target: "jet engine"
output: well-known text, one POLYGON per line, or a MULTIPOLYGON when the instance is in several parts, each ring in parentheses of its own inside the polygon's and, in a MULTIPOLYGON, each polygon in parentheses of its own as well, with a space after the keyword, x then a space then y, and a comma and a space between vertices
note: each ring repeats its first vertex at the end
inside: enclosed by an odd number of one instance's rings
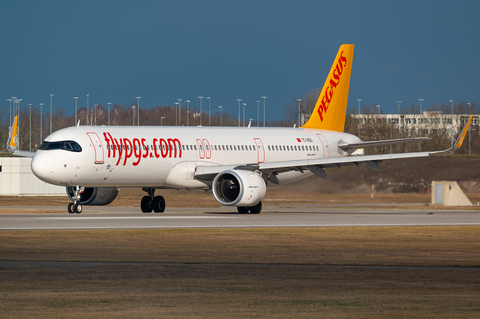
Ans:
POLYGON ((222 204, 228 206, 239 206, 252 207, 259 203, 265 195, 266 191, 266 184, 260 173, 247 170, 228 170, 218 174, 215 178, 212 185, 213 193, 217 201, 222 204))
MULTIPOLYGON (((82 205, 106 205, 110 203, 117 197, 118 193, 118 188, 84 188, 84 190, 80 192, 80 198, 79 203, 82 205)), ((70 199, 74 202, 74 189, 67 187, 67 194, 70 199)))

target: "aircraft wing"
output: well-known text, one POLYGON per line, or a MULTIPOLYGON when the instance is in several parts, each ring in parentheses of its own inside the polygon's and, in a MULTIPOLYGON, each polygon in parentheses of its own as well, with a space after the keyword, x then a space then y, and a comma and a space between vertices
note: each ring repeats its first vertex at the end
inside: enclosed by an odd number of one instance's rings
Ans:
POLYGON ((351 143, 349 144, 347 143, 340 144, 337 146, 344 150, 353 149, 365 148, 370 147, 379 147, 399 144, 425 141, 431 139, 428 137, 416 137, 414 138, 394 139, 388 140, 370 141, 366 141, 358 143, 351 143))
MULTIPOLYGON (((218 173, 227 170, 236 169, 251 170, 253 171, 258 170, 266 174, 270 181, 278 184, 277 174, 280 173, 293 170, 302 172, 308 170, 320 177, 327 179, 327 175, 323 168, 337 167, 340 168, 343 166, 364 164, 368 167, 375 170, 381 169, 378 164, 383 161, 388 160, 407 158, 426 157, 431 155, 445 152, 454 151, 461 147, 473 117, 471 115, 468 121, 453 147, 447 150, 428 152, 418 152, 374 155, 350 156, 334 158, 314 159, 260 163, 241 165, 197 166, 194 177, 201 180, 209 181, 213 180, 218 173)), ((412 141, 419 141, 413 137, 412 141)), ((387 141, 379 141, 380 144, 387 141)), ((365 142, 368 143, 376 143, 374 142, 365 142)))
POLYGON ((32 158, 35 154, 35 152, 25 151, 17 150, 12 153, 12 155, 22 157, 28 157, 32 158))

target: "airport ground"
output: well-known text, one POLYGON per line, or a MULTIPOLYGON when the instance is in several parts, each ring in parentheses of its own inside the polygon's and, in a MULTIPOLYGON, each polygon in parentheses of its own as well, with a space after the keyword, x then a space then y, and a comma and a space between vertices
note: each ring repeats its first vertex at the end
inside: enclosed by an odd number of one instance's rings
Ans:
MULTIPOLYGON (((223 318, 227 317, 306 318, 474 318, 480 315, 480 247, 478 237, 480 226, 449 226, 301 227, 213 228, 62 230, 30 230, 0 231, 0 318, 90 318, 94 316, 100 318, 223 318)), ((267 210, 278 205, 294 208, 306 204, 321 211, 328 209, 328 214, 348 210, 353 214, 343 214, 344 218, 358 214, 359 210, 395 214, 401 209, 425 210, 426 215, 432 208, 427 187, 420 187, 416 192, 398 193, 382 185, 392 185, 384 179, 381 185, 376 185, 373 196, 367 183, 349 188, 318 189, 318 180, 308 180, 306 184, 269 189, 264 203, 267 210)), ((0 198, 1 214, 69 214, 59 209, 43 209, 34 206, 63 207, 68 203, 67 197, 44 198, 0 198), (27 206, 20 211, 14 206, 27 206)), ((189 192, 170 190, 160 192, 167 199, 167 207, 220 207, 206 192, 189 192)), ((142 192, 138 190, 122 190, 113 207, 138 207, 142 192)), ((480 201, 474 185, 465 180, 466 194, 474 204, 480 201)), ((478 219, 478 205, 461 210, 478 219)), ((364 174, 359 170, 347 174, 364 174)), ((276 214, 268 212, 269 217, 275 218, 276 214)), ((447 212, 453 208, 442 208, 447 212)))

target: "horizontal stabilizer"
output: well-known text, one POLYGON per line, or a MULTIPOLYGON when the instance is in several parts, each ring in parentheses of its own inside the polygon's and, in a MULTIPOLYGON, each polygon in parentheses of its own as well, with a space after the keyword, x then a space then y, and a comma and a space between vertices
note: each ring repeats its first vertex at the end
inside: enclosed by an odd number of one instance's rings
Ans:
POLYGON ((357 143, 342 143, 338 145, 340 148, 345 150, 348 149, 356 149, 372 147, 379 147, 393 145, 406 143, 426 141, 431 139, 428 137, 418 137, 414 138, 395 139, 389 140, 369 141, 357 143))

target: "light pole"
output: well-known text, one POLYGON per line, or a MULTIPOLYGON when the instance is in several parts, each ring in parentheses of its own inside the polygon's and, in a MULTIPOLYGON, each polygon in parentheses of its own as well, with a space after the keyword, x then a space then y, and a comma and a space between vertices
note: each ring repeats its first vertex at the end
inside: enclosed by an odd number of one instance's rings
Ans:
POLYGON ((380 105, 375 106, 378 108, 378 113, 380 116, 380 105))
POLYGON ((263 127, 265 127, 265 100, 267 97, 265 96, 260 97, 263 99, 263 127))
POLYGON ((358 103, 359 103, 358 116, 359 116, 358 123, 358 136, 360 136, 360 125, 361 117, 360 119, 361 111, 361 103, 362 99, 357 99, 358 103))
POLYGON ((138 107, 137 114, 138 112, 137 117, 137 126, 139 126, 139 122, 140 108, 139 101, 141 97, 135 97, 137 100, 137 109, 138 107))
POLYGON ((54 94, 50 94, 50 135, 52 132, 52 112, 53 98, 54 94))
POLYGON ((189 106, 190 100, 186 100, 186 110, 187 122, 187 126, 189 126, 189 112, 190 114, 189 110, 189 106))
POLYGON ((451 154, 453 154, 453 100, 449 100, 450 103, 451 101, 451 145, 452 151, 451 149, 451 154))
POLYGON ((31 109, 32 105, 30 102, 29 107, 29 126, 30 124, 29 133, 29 138, 30 136, 29 141, 30 139, 29 144, 29 149, 31 152, 31 109))
POLYGON ((93 105, 94 109, 94 124, 96 127, 96 111, 98 104, 95 104, 93 105))
POLYGON ((301 115, 300 104, 302 100, 303 99, 296 99, 296 100, 298 104, 298 127, 302 126, 301 125, 300 120, 301 122, 301 115))
POLYGON ((211 97, 207 97, 207 98, 209 101, 209 127, 211 124, 211 97))
POLYGON ((77 102, 79 98, 80 97, 73 97, 75 100, 75 120, 74 125, 78 124, 77 123, 77 102))
POLYGON ((425 100, 423 99, 418 99, 420 102, 420 114, 424 113, 423 112, 422 107, 422 102, 425 100))
POLYGON ((401 123, 400 112, 399 114, 400 110, 400 107, 401 101, 397 101, 398 107, 397 111, 398 113, 398 137, 400 137, 400 121, 401 123))
POLYGON ((201 96, 198 96, 198 97, 200 100, 200 126, 202 126, 202 115, 203 117, 202 108, 202 99, 205 97, 201 96))
POLYGON ((256 101, 257 105, 257 127, 259 127, 259 105, 260 101, 256 101))
MULTIPOLYGON (((471 129, 470 131, 471 124, 468 129, 469 137, 469 155, 471 155, 471 129)), ((470 102, 465 103, 468 105, 468 114, 470 115, 472 113, 470 108, 471 104, 470 102)))
POLYGON ((179 107, 178 105, 178 126, 181 126, 181 103, 182 99, 177 99, 179 107))
POLYGON ((221 113, 221 117, 220 118, 221 122, 221 126, 223 126, 223 112, 222 114, 223 109, 222 106, 219 106, 221 113))
POLYGON ((245 111, 246 103, 243 103, 243 127, 245 127, 245 119, 246 121, 245 115, 245 111))
POLYGON ((6 100, 10 102, 10 118, 9 125, 11 125, 11 121, 12 109, 12 99, 8 99, 6 100))
POLYGON ((22 99, 18 99, 16 100, 17 104, 17 117, 18 115, 17 124, 17 136, 18 134, 17 141, 17 145, 20 145, 20 136, 22 136, 18 133, 20 133, 20 101, 22 101, 22 99))
POLYGON ((15 106, 16 108, 16 97, 13 97, 11 98, 13 102, 13 116, 15 117, 16 110, 15 106))
POLYGON ((135 120, 134 122, 135 109, 135 105, 133 105, 132 108, 132 126, 134 126, 135 120))
POLYGON ((108 108, 108 124, 110 127, 110 110, 111 102, 107 102, 108 108))
POLYGON ((161 117, 161 126, 163 126, 163 119, 166 117, 161 117))
POLYGON ((86 122, 88 126, 89 120, 89 93, 86 95, 87 99, 87 107, 86 118, 86 122))
POLYGON ((43 124, 42 126, 43 122, 43 105, 44 105, 43 103, 39 103, 40 107, 40 144, 42 143, 43 139, 43 124))
POLYGON ((242 99, 237 99, 238 103, 238 127, 240 127, 240 112, 241 104, 240 106, 242 99))
POLYGON ((174 103, 175 105, 175 126, 178 126, 178 119, 177 115, 178 111, 177 112, 178 104, 180 103, 176 102, 174 103))

